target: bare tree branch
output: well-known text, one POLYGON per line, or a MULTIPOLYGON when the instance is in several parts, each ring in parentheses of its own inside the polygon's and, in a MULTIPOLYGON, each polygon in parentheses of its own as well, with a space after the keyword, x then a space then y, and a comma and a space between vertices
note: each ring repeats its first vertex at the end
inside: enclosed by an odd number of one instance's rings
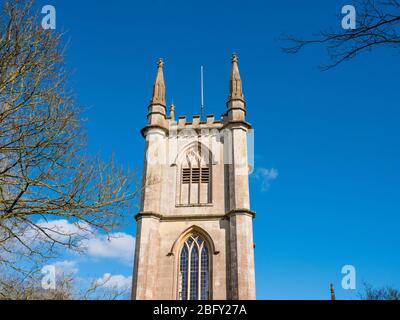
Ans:
POLYGON ((361 295, 360 293, 360 298, 363 300, 400 300, 400 292, 398 289, 391 287, 387 287, 375 288, 371 285, 367 283, 364 283, 364 291, 361 295))
POLYGON ((86 138, 83 128, 81 110, 74 102, 72 91, 67 84, 68 75, 64 63, 64 48, 61 34, 51 30, 45 30, 41 27, 38 13, 32 12, 33 1, 10 1, 6 0, 0 13, 0 266, 6 266, 21 271, 23 267, 22 258, 33 263, 35 259, 42 261, 57 255, 58 249, 82 250, 79 245, 82 237, 89 232, 99 231, 108 233, 125 222, 136 197, 140 194, 140 181, 135 173, 117 166, 114 160, 104 161, 98 157, 86 155, 85 144, 86 138), (55 219, 65 219, 76 226, 78 233, 70 234, 65 231, 47 227, 45 223, 55 219))
POLYGON ((311 45, 321 45, 326 48, 329 57, 332 62, 320 65, 320 70, 325 71, 331 69, 347 61, 352 59, 362 52, 370 51, 374 48, 384 46, 396 49, 400 48, 400 2, 397 0, 358 0, 355 5, 357 12, 357 28, 353 30, 346 30, 342 29, 338 31, 331 29, 327 31, 322 31, 313 39, 302 39, 289 34, 284 36, 280 39, 291 44, 282 48, 283 52, 290 54, 296 54, 306 46, 311 45))
POLYGON ((42 275, 37 269, 30 274, 26 276, 19 274, 0 274, 0 300, 114 300, 121 299, 125 300, 129 299, 129 288, 114 286, 110 284, 111 277, 99 280, 100 279, 89 280, 88 285, 76 280, 73 273, 59 273, 57 279, 55 289, 44 289, 41 284, 42 275))

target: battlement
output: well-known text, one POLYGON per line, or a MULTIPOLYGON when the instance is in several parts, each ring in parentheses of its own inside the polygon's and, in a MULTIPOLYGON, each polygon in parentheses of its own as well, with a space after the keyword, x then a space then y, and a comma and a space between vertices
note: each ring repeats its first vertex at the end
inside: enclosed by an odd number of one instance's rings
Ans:
POLYGON ((179 116, 177 121, 173 119, 168 119, 169 127, 176 125, 178 126, 178 131, 185 129, 192 129, 196 130, 207 129, 221 129, 226 121, 226 116, 224 115, 221 116, 221 120, 215 119, 215 115, 206 115, 206 120, 201 121, 200 115, 193 115, 192 119, 188 121, 187 116, 179 116))

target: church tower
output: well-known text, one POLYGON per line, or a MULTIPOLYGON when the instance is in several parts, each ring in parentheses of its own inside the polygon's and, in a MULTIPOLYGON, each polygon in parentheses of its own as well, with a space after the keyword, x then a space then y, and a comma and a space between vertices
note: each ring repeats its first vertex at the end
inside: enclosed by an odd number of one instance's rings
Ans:
POLYGON ((184 115, 176 119, 174 104, 167 110, 165 95, 166 88, 163 75, 164 61, 159 59, 152 97, 148 106, 147 125, 141 130, 146 142, 145 147, 143 186, 140 212, 136 215, 137 227, 132 297, 139 300, 164 299, 168 300, 255 299, 254 249, 252 223, 255 213, 250 209, 248 176, 249 170, 247 147, 247 137, 251 126, 246 120, 246 107, 238 65, 238 57, 233 53, 227 109, 219 121, 214 115, 208 115, 205 120, 196 115, 189 121, 184 115))

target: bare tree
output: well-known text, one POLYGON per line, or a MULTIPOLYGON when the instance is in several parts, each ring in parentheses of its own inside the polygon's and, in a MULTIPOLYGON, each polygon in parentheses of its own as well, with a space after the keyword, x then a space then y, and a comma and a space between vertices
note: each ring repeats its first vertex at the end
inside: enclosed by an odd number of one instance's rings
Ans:
POLYGON ((129 288, 119 287, 115 285, 111 285, 110 281, 111 277, 103 279, 94 279, 90 281, 85 285, 79 283, 73 274, 63 274, 58 275, 55 289, 44 289, 41 284, 41 274, 36 272, 34 276, 25 277, 20 273, 14 276, 6 275, 0 276, 0 300, 115 300, 119 299, 126 300, 130 298, 130 292, 129 288))
POLYGON ((74 288, 72 287, 73 282, 72 278, 64 277, 59 279, 55 290, 45 290, 42 288, 38 279, 31 277, 11 277, 3 274, 0 278, 0 300, 71 300, 74 298, 73 293, 74 288))
POLYGON ((398 289, 391 287, 374 288, 369 284, 365 283, 364 286, 364 293, 360 294, 360 298, 363 300, 400 300, 400 292, 398 289))
POLYGON ((38 13, 32 12, 33 1, 14 0, 5 2, 0 15, 0 267, 8 267, 20 272, 35 272, 36 268, 32 271, 32 266, 39 267, 44 260, 55 256, 58 248, 69 248, 73 250, 80 250, 81 239, 91 232, 100 231, 108 233, 123 222, 134 199, 140 191, 134 174, 126 171, 116 165, 113 160, 105 162, 97 157, 90 157, 85 154, 85 137, 82 121, 81 109, 75 105, 72 92, 67 85, 68 74, 64 64, 64 49, 61 34, 53 30, 45 30, 41 27, 38 13), (53 226, 50 222, 54 219, 65 219, 74 225, 74 230, 67 230, 53 226))
POLYGON ((356 0, 355 5, 357 13, 356 24, 356 29, 352 30, 335 30, 333 27, 326 31, 322 31, 311 39, 304 39, 291 35, 282 36, 282 40, 290 42, 288 46, 282 48, 285 53, 293 54, 297 53, 306 46, 314 44, 324 46, 327 50, 331 62, 320 66, 322 71, 331 69, 344 62, 352 59, 362 52, 370 51, 374 48, 383 46, 398 49, 400 48, 400 0, 356 0))

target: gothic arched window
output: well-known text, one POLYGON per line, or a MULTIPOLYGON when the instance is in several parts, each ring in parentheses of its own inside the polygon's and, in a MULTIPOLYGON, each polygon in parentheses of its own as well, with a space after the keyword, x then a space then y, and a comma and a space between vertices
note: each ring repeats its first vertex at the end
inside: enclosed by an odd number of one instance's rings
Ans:
POLYGON ((178 296, 180 300, 209 300, 209 295, 210 274, 209 269, 209 251, 206 243, 198 234, 191 234, 183 244, 179 257, 179 294, 178 296))
POLYGON ((178 168, 180 177, 180 180, 178 192, 178 204, 183 205, 197 205, 212 203, 211 187, 212 179, 212 167, 210 162, 211 158, 207 148, 204 147, 200 144, 196 144, 187 150, 178 168))

